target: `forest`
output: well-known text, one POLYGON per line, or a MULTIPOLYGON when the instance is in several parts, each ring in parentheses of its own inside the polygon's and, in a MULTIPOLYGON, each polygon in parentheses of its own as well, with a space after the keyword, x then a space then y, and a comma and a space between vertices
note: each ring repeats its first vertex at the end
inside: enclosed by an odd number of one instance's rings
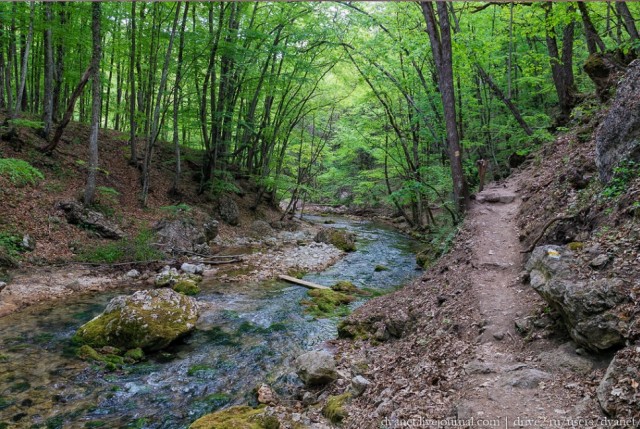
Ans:
POLYGON ((197 187, 198 192, 213 195, 234 191, 233 178, 248 177, 258 185, 256 204, 265 199, 275 204, 284 199, 291 201, 290 210, 306 201, 369 207, 393 205, 415 229, 428 228, 442 211, 455 220, 477 181, 475 162, 479 159, 490 161, 494 178, 508 172, 508 160, 525 156, 569 121, 571 110, 594 86, 581 66, 590 54, 605 54, 627 64, 638 50, 637 3, 620 2, 495 4, 470 3, 262 3, 236 2, 207 3, 133 2, 129 3, 23 2, 3 3, 0 7, 0 106, 8 112, 3 134, 10 141, 13 126, 20 123, 39 128, 48 142, 41 150, 49 154, 58 148, 69 120, 91 124, 91 134, 85 202, 92 202, 100 166, 96 148, 103 128, 126 133, 130 149, 125 155, 140 171, 140 203, 145 206, 151 183, 150 172, 158 146, 172 147, 174 180, 168 191, 179 197, 181 187, 197 187), (200 172, 194 183, 182 177, 183 164, 192 162, 200 172))

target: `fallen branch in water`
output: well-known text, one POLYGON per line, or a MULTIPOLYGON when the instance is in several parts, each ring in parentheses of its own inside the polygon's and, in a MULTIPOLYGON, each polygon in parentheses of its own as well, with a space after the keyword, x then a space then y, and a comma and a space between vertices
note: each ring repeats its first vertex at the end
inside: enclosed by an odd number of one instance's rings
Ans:
POLYGON ((537 244, 542 238, 545 234, 548 228, 553 224, 558 221, 563 220, 568 220, 573 219, 576 215, 566 215, 564 216, 559 216, 548 221, 543 227, 541 232, 537 238, 533 242, 528 249, 520 252, 521 253, 528 253, 532 252, 535 248, 537 244))

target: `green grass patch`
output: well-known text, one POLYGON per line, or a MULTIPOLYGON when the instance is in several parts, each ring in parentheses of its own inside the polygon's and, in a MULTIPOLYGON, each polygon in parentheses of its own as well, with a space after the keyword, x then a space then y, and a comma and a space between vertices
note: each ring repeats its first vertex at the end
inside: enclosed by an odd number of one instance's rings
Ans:
POLYGON ((42 172, 24 160, 12 158, 0 158, 0 176, 6 177, 16 186, 34 185, 45 178, 42 172))
POLYGON ((102 263, 143 262, 164 259, 164 254, 152 245, 155 237, 152 231, 146 229, 139 232, 135 239, 128 238, 83 250, 78 256, 78 260, 83 262, 102 263))

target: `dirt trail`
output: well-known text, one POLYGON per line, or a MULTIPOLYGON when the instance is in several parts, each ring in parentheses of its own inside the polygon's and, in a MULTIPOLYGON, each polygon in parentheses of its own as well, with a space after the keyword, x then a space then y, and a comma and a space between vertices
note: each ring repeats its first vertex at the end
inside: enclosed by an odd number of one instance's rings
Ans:
POLYGON ((554 427, 558 423, 567 422, 595 408, 589 398, 583 399, 575 387, 567 382, 581 363, 588 367, 592 364, 575 353, 575 346, 568 344, 563 347, 553 342, 527 343, 516 329, 514 319, 527 320, 543 303, 531 288, 521 283, 522 258, 516 222, 521 201, 517 194, 519 183, 517 175, 502 184, 493 184, 479 194, 470 211, 469 218, 473 232, 473 251, 472 265, 475 269, 473 293, 483 320, 484 332, 478 337, 475 359, 466 366, 469 377, 464 398, 457 408, 458 419, 481 418, 499 421, 500 427, 516 427, 533 426, 554 427))

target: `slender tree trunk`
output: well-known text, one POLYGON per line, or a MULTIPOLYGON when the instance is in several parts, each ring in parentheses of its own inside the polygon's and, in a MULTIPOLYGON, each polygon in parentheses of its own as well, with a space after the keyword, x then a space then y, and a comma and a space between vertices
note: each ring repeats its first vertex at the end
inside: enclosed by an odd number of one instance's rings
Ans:
POLYGON ((49 153, 55 150, 60 140, 65 129, 72 117, 77 99, 81 96, 82 92, 90 77, 92 69, 90 65, 83 74, 80 81, 74 90, 71 96, 66 110, 61 121, 56 128, 54 135, 50 143, 41 149, 42 152, 49 153))
POLYGON ((44 31, 44 52, 45 56, 44 67, 45 71, 44 84, 44 104, 43 108, 44 130, 45 139, 48 140, 52 125, 53 117, 53 88, 54 66, 53 52, 52 35, 52 4, 48 1, 45 5, 45 13, 46 27, 44 31))
POLYGON ((129 74, 129 88, 130 93, 129 98, 129 104, 130 146, 130 156, 129 165, 138 166, 138 158, 136 144, 136 129, 137 125, 136 120, 136 107, 137 97, 135 76, 136 58, 136 2, 132 0, 131 7, 131 42, 130 51, 129 74))
POLYGON ((101 58, 101 39, 100 32, 101 6, 101 2, 92 2, 92 33, 93 45, 91 62, 92 90, 92 106, 91 129, 89 145, 89 157, 87 182, 84 195, 84 205, 92 204, 95 197, 96 183, 96 179, 98 167, 98 136, 100 124, 101 96, 100 62, 101 58))
POLYGON ((466 211, 468 200, 468 190, 462 167, 460 142, 456 120, 456 113, 452 59, 451 34, 447 6, 444 2, 437 2, 438 18, 437 22, 432 2, 422 2, 421 4, 430 40, 438 78, 438 84, 442 100, 447 133, 448 153, 453 184, 454 197, 458 210, 462 212, 466 211))
POLYGON ((180 101, 180 88, 182 76, 182 66, 184 47, 184 40, 186 23, 188 16, 189 3, 185 1, 185 8, 183 14, 180 31, 178 57, 176 75, 174 88, 173 121, 173 141, 175 157, 175 162, 174 179, 170 193, 175 194, 179 193, 179 186, 181 171, 181 154, 179 136, 178 120, 180 101))
POLYGON ((621 17, 623 21, 625 28, 631 37, 632 41, 636 41, 640 40, 640 38, 637 27, 636 27, 634 18, 631 13, 625 1, 616 1, 616 9, 621 17))
POLYGON ((588 50, 591 55, 597 53, 598 49, 602 52, 606 52, 606 47, 603 41, 600 37, 594 25, 591 20, 588 9, 587 4, 578 0, 577 4, 581 14, 588 50))
MULTIPOLYGON (((63 41, 60 39, 56 45, 56 53, 54 75, 54 79, 55 81, 53 91, 53 111, 52 116, 55 121, 60 117, 60 107, 63 102, 61 98, 62 89, 64 77, 64 61, 65 53, 63 41)), ((66 14, 65 10, 66 2, 60 2, 59 7, 60 8, 59 15, 59 26, 63 28, 66 23, 66 14)))
POLYGON ((30 1, 30 11, 29 28, 22 59, 22 64, 20 82, 18 89, 16 104, 14 110, 13 117, 17 118, 23 106, 25 88, 26 82, 28 63, 29 53, 33 38, 33 29, 35 10, 35 1, 30 1))
POLYGON ((168 73, 168 69, 179 16, 181 3, 176 3, 176 9, 170 37, 164 61, 160 83, 155 105, 151 127, 150 134, 147 140, 143 169, 142 204, 146 207, 149 190, 150 182, 150 169, 153 150, 158 136, 160 123, 160 111, 165 91, 168 73))
POLYGON ((573 51, 575 20, 566 25, 563 31, 562 46, 562 51, 560 52, 557 39, 554 33, 554 29, 550 23, 550 16, 552 9, 552 3, 545 4, 547 22, 546 37, 547 45, 552 71, 552 75, 559 102, 560 114, 557 120, 557 124, 562 125, 569 121, 571 111, 576 102, 576 94, 577 90, 574 83, 573 64, 573 51))

